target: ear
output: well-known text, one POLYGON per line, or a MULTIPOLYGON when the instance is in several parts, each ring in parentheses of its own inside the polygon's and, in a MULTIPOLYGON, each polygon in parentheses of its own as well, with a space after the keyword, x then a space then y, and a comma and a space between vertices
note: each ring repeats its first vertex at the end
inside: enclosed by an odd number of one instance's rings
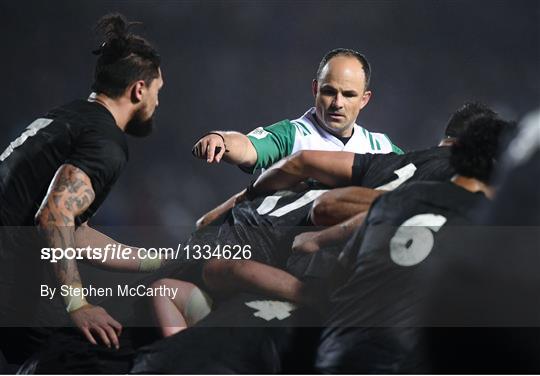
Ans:
POLYGON ((146 85, 144 81, 145 80, 140 80, 138 81, 137 81, 131 85, 130 94, 131 100, 133 103, 137 103, 142 101, 143 96, 146 89, 146 85))
POLYGON ((360 110, 361 109, 367 105, 372 95, 372 92, 370 91, 365 91, 362 96, 362 101, 361 106, 360 110))
POLYGON ((314 97, 317 95, 318 89, 318 81, 314 79, 312 82, 312 93, 314 97))

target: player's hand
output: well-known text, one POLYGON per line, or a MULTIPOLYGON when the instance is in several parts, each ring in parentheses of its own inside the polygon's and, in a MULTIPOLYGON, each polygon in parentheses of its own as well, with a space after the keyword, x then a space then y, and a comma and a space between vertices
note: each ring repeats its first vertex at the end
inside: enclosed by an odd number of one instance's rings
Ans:
POLYGON ((234 196, 234 200, 233 207, 244 201, 245 201, 248 199, 246 195, 247 189, 245 189, 243 190, 234 196))
POLYGON ((318 232, 307 232, 299 234, 295 237, 292 246, 292 252, 303 252, 310 253, 319 251, 320 247, 319 242, 318 244, 317 238, 318 232))
POLYGON ((202 228, 213 222, 221 216, 226 212, 231 209, 237 204, 245 200, 245 196, 246 188, 244 190, 236 194, 231 197, 226 201, 210 211, 197 220, 196 225, 197 230, 202 228))
POLYGON ((119 350, 119 342, 118 338, 121 334, 122 328, 121 324, 115 320, 101 307, 88 304, 70 313, 71 318, 78 328, 82 331, 84 335, 92 344, 97 345, 97 342, 94 336, 97 336, 109 349, 112 346, 119 350))
POLYGON ((226 150, 225 144, 223 136, 215 133, 211 133, 203 137, 193 146, 192 153, 195 157, 202 159, 206 159, 208 163, 219 163, 221 160, 226 150))

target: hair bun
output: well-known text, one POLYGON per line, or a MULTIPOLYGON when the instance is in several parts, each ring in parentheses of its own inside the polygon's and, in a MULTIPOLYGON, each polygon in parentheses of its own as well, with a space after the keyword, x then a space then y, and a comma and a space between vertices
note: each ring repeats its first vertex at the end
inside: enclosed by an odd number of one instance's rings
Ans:
POLYGON ((127 38, 129 24, 123 15, 116 13, 106 15, 99 20, 97 24, 96 28, 98 32, 102 32, 105 36, 107 40, 118 39, 116 38, 123 39, 127 38))
POLYGON ((113 14, 109 14, 101 18, 97 24, 96 31, 104 35, 105 40, 98 49, 93 51, 93 54, 99 55, 103 55, 106 60, 115 60, 126 56, 130 53, 129 48, 129 28, 131 25, 121 14, 115 13, 113 14))

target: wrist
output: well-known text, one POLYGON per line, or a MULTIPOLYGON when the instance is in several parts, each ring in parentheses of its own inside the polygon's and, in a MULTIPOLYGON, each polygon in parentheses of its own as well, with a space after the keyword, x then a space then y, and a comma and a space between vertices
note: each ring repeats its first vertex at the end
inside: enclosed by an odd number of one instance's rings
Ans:
POLYGON ((145 254, 141 254, 142 259, 140 260, 138 270, 141 272, 152 272, 160 268, 162 264, 161 255, 160 253, 154 254, 152 253, 147 251, 145 254))
POLYGON ((316 245, 318 249, 322 248, 324 246, 328 243, 330 242, 328 241, 327 237, 325 242, 325 237, 320 233, 318 232, 314 234, 312 238, 312 242, 316 245))
POLYGON ((248 185, 243 194, 243 195, 247 200, 251 200, 257 196, 257 192, 254 186, 255 182, 255 180, 248 185))
POLYGON ((219 136, 222 140, 223 144, 223 147, 228 154, 229 150, 227 149, 227 145, 225 137, 222 132, 214 131, 210 132, 209 132, 202 137, 205 137, 209 135, 215 135, 219 136))
POLYGON ((212 131, 207 133, 202 137, 205 137, 211 135, 216 135, 220 137, 222 139, 224 146, 226 142, 225 140, 225 136, 220 132, 216 131, 212 131))
POLYGON ((67 285, 67 293, 63 297, 64 302, 66 306, 66 310, 69 314, 81 308, 90 304, 86 299, 83 292, 82 284, 78 283, 67 285))

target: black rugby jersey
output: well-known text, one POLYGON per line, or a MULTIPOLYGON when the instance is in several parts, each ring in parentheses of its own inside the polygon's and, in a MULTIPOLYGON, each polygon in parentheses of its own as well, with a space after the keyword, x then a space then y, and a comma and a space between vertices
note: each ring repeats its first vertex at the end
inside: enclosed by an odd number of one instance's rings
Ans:
POLYGON ((348 278, 330 297, 330 312, 318 352, 317 368, 328 372, 369 373, 419 372, 422 363, 418 351, 420 332, 416 329, 419 307, 426 295, 425 276, 445 251, 441 248, 458 246, 459 237, 455 238, 456 228, 470 224, 473 219, 472 209, 487 199, 480 193, 471 193, 450 182, 414 182, 378 198, 372 206, 364 224, 347 244, 344 251, 345 258, 351 266, 348 278))
POLYGON ((35 215, 58 168, 63 164, 71 164, 79 168, 89 176, 96 196, 94 201, 86 211, 76 218, 77 224, 83 223, 93 215, 104 200, 128 159, 128 149, 124 134, 117 126, 111 113, 99 103, 78 100, 53 110, 43 117, 36 120, 27 127, 25 131, 0 154, 0 205, 1 209, 0 224, 6 226, 33 225, 35 215))
POLYGON ((433 147, 428 149, 410 152, 401 155, 395 154, 359 154, 355 155, 353 166, 352 184, 369 188, 378 188, 388 190, 393 190, 405 182, 420 181, 445 181, 450 179, 455 173, 449 162, 450 154, 450 147, 433 147))
POLYGON ((260 197, 240 203, 226 213, 222 220, 193 233, 188 243, 192 247, 197 244, 204 245, 249 245, 252 253, 252 260, 275 266, 284 266, 285 259, 290 255, 292 242, 296 235, 305 231, 309 223, 309 212, 313 201, 327 190, 311 189, 297 193, 286 191, 281 191, 269 196, 260 197))

